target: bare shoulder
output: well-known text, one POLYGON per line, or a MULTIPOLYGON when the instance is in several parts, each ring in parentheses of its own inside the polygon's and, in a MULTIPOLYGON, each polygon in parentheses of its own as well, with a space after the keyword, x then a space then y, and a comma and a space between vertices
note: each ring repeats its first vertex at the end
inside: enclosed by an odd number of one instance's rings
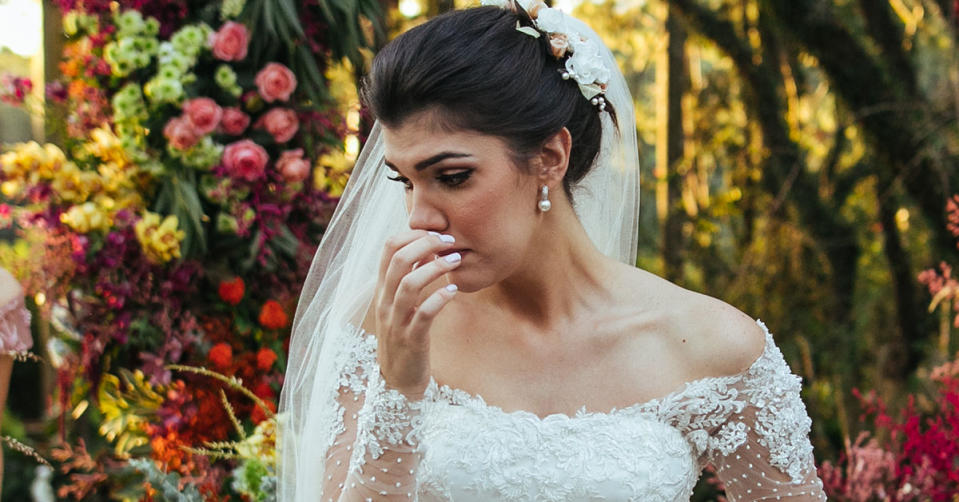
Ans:
POLYGON ((656 275, 634 267, 627 277, 633 291, 632 300, 648 311, 642 315, 659 319, 655 324, 660 331, 673 359, 686 367, 689 379, 738 374, 751 366, 764 351, 766 340, 765 331, 753 318, 722 300, 686 289, 656 275))
POLYGON ((748 369, 763 353, 766 342, 765 331, 755 320, 738 309, 721 300, 698 293, 698 305, 685 312, 680 322, 696 342, 688 345, 688 355, 691 361, 697 362, 708 376, 733 375, 748 369))

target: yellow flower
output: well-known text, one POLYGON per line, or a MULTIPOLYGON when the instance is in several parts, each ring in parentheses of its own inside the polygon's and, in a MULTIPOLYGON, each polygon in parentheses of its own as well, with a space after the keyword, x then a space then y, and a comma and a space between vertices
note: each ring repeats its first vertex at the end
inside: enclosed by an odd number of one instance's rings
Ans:
POLYGON ((20 179, 35 184, 38 180, 52 179, 55 174, 66 162, 66 156, 58 147, 52 144, 41 145, 34 141, 12 145, 11 149, 0 157, 0 165, 7 178, 13 180, 20 179))
POLYGON ((102 185, 102 181, 96 173, 88 171, 82 171, 71 163, 65 163, 61 169, 57 171, 52 183, 52 188, 55 194, 60 200, 77 204, 82 203, 88 200, 92 194, 98 192, 102 185))
POLYGON ((0 186, 0 192, 6 197, 10 199, 18 197, 23 188, 23 183, 20 181, 11 180, 3 182, 0 186))
POLYGON ((61 214, 60 221, 79 233, 88 233, 92 231, 106 229, 110 227, 111 223, 110 215, 104 211, 96 204, 92 202, 87 202, 81 205, 76 205, 72 207, 65 213, 61 214))
POLYGON ((273 468, 276 464, 276 444, 277 440, 276 419, 272 418, 260 422, 256 427, 253 434, 242 441, 238 442, 235 447, 237 454, 244 458, 259 459, 273 468))
POLYGON ((180 243, 185 236, 185 232, 178 230, 178 218, 174 215, 170 215, 161 221, 161 215, 147 211, 141 220, 136 223, 135 232, 144 252, 149 259, 156 263, 165 263, 175 258, 180 258, 180 243))
POLYGON ((86 152, 99 158, 105 162, 114 162, 122 166, 128 165, 130 161, 120 139, 107 127, 105 126, 94 130, 90 134, 91 141, 85 145, 86 152))

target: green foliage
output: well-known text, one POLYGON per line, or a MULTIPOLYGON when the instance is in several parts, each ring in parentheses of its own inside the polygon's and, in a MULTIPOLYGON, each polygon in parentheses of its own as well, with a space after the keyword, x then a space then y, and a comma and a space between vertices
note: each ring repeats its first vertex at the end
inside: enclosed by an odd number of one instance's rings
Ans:
MULTIPOLYGON (((180 475, 172 472, 165 472, 157 468, 152 460, 140 458, 130 460, 128 471, 142 476, 144 482, 149 483, 152 488, 158 492, 157 496, 159 500, 171 502, 204 502, 203 498, 195 486, 191 484, 182 482, 180 475)), ((139 490, 132 487, 128 492, 119 494, 129 496, 137 495, 141 496, 145 495, 145 490, 139 490)))

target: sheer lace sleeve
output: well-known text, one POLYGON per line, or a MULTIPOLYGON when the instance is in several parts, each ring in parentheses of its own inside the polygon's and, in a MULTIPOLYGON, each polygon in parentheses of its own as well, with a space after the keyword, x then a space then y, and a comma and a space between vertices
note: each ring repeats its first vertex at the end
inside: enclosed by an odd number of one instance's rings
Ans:
POLYGON ((765 325, 758 321, 766 334, 766 344, 762 355, 741 375, 706 379, 692 384, 663 409, 669 409, 670 419, 685 435, 700 457, 701 465, 711 464, 724 484, 728 501, 757 501, 761 500, 812 501, 826 500, 815 466, 811 444, 808 438, 811 422, 800 396, 801 379, 793 375, 765 325))
POLYGON ((347 338, 351 344, 340 353, 340 384, 336 401, 340 416, 339 425, 333 432, 332 445, 327 453, 323 494, 323 501, 407 501, 416 499, 416 470, 421 457, 419 446, 420 413, 423 403, 436 394, 435 383, 430 386, 423 400, 411 401, 399 392, 387 388, 380 375, 375 353, 376 338, 355 328, 348 328, 353 331, 347 338))
POLYGON ((6 304, 0 307, 0 354, 13 354, 27 352, 32 346, 32 339, 30 329, 30 313, 25 307, 23 297, 17 296, 6 304))

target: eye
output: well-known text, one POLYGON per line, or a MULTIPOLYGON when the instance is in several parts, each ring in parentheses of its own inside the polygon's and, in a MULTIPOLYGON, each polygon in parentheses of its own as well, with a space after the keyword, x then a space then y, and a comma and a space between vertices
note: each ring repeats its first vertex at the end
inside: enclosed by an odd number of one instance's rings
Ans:
POLYGON ((438 180, 449 187, 457 187, 469 179, 472 173, 472 169, 465 170, 452 173, 447 173, 437 176, 438 180))
POLYGON ((412 190, 412 184, 409 179, 400 175, 397 173, 392 176, 387 176, 388 179, 394 181, 399 182, 403 184, 406 190, 412 190))

